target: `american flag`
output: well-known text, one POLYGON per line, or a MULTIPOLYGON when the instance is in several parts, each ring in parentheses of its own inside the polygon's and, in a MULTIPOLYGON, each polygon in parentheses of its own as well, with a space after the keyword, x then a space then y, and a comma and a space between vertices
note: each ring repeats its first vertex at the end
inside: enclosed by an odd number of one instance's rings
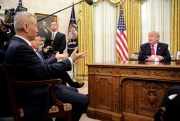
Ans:
POLYGON ((127 41, 126 26, 124 20, 123 12, 122 7, 121 5, 120 8, 120 14, 117 28, 116 37, 116 50, 118 58, 120 58, 121 61, 127 61, 128 59, 128 48, 127 41))

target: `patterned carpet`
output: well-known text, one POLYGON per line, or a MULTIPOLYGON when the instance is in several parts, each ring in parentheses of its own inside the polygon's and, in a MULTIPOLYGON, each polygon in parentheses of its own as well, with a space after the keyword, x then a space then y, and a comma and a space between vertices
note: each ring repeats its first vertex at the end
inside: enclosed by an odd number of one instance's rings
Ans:
POLYGON ((83 87, 79 88, 78 89, 79 93, 86 94, 88 94, 88 81, 82 81, 85 83, 83 87))

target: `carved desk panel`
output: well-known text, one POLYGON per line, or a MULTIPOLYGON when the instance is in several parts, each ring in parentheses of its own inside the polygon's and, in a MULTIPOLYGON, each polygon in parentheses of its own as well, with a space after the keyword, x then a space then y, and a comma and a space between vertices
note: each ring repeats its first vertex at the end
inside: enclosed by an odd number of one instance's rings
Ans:
POLYGON ((87 115, 92 118, 96 118, 101 120, 118 121, 153 121, 153 116, 156 111, 161 103, 161 101, 167 89, 174 85, 180 85, 180 65, 176 65, 175 63, 158 63, 160 64, 152 63, 140 63, 136 62, 131 62, 120 64, 88 64, 88 90, 90 98, 90 103, 88 108, 87 115))

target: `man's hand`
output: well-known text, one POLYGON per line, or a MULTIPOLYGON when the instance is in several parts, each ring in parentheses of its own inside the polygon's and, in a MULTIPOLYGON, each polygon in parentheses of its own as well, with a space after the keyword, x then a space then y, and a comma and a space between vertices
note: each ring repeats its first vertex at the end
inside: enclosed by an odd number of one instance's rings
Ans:
POLYGON ((57 60, 67 58, 68 57, 68 53, 64 53, 62 54, 56 53, 55 58, 56 56, 57 60))
POLYGON ((155 55, 157 56, 155 57, 159 59, 159 61, 165 60, 164 59, 162 56, 158 55, 155 55))
POLYGON ((150 62, 155 61, 162 61, 164 58, 162 56, 158 55, 152 55, 148 57, 147 60, 148 61, 150 62))
POLYGON ((149 56, 147 59, 148 62, 154 62, 155 61, 155 57, 153 56, 149 56))
POLYGON ((79 53, 77 53, 78 48, 75 48, 75 49, 71 55, 72 56, 70 56, 73 62, 74 62, 80 58, 82 58, 86 56, 87 54, 87 52, 86 51, 79 53))

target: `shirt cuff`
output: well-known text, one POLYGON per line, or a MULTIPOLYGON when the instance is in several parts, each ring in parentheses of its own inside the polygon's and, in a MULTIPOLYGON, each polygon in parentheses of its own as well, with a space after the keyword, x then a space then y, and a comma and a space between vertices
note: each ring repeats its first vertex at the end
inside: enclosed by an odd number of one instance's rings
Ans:
POLYGON ((155 58, 155 62, 159 62, 159 59, 157 58, 155 58))
POLYGON ((72 66, 73 62, 73 61, 71 57, 68 57, 69 60, 72 66))

